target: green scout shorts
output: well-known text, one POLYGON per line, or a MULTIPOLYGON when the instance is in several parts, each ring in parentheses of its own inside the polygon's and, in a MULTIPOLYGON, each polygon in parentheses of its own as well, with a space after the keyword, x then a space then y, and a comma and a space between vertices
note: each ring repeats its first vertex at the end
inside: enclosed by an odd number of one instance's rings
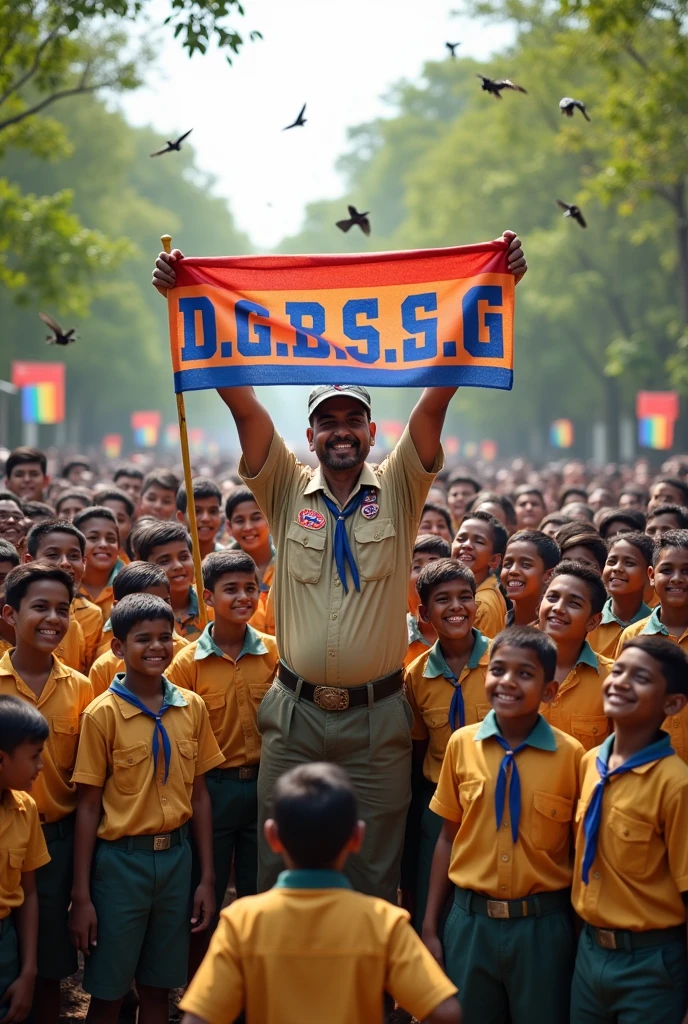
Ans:
POLYGON ((37 971, 39 977, 54 980, 60 980, 74 974, 78 968, 77 952, 71 942, 68 926, 69 910, 73 880, 73 866, 75 814, 71 814, 57 822, 42 825, 51 861, 35 871, 35 875, 39 906, 39 925, 37 955, 37 971))
MULTIPOLYGON (((211 803, 213 828, 213 853, 216 881, 215 887, 216 907, 216 917, 222 908, 233 864, 238 898, 257 893, 257 817, 257 777, 252 779, 240 779, 240 769, 223 769, 217 768, 206 773, 205 777, 211 803)), ((192 891, 197 886, 200 879, 200 865, 194 851, 192 878, 192 891)))
MULTIPOLYGON (((17 935, 11 914, 0 921, 0 998, 20 974, 20 961, 17 935)), ((8 1003, 3 1003, 0 1007, 0 1019, 6 1015, 8 1008, 8 1003)))
POLYGON ((99 841, 94 856, 91 884, 91 899, 97 915, 97 943, 85 961, 83 989, 100 1000, 113 1001, 123 998, 133 981, 143 985, 164 989, 181 987, 186 984, 190 929, 191 848, 188 839, 182 838, 181 842, 159 851, 127 848, 127 839, 114 842, 99 841))

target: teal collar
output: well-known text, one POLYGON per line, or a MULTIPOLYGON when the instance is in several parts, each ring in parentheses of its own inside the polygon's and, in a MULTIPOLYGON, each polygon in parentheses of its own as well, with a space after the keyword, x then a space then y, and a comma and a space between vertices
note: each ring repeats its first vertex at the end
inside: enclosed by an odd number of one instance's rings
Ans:
MULTIPOLYGON (((557 748, 554 734, 548 722, 540 715, 536 724, 525 742, 529 746, 548 752, 556 752, 557 748)), ((502 736, 495 713, 492 709, 486 716, 474 737, 476 742, 490 738, 496 735, 502 736)))
POLYGON ((108 619, 103 626, 102 631, 103 633, 112 631, 111 619, 109 617, 108 619))
POLYGON ((115 578, 118 574, 125 566, 125 562, 120 558, 118 558, 107 581, 106 586, 112 586, 115 578))
POLYGON ((585 664, 599 671, 599 665, 598 658, 587 640, 585 640, 578 658, 576 664, 585 664))
MULTIPOLYGON (((653 755, 655 751, 659 759, 663 754, 671 743, 671 738, 668 733, 661 731, 660 737, 637 754, 653 755)), ((598 757, 607 765, 612 752, 615 736, 613 732, 600 746, 598 757)), ((648 757, 648 762, 650 761, 650 757, 648 757)))
MULTIPOLYGON (((439 676, 443 676, 448 679, 455 679, 454 675, 448 666, 441 649, 441 643, 439 639, 431 649, 422 675, 427 678, 433 678, 439 676)), ((489 648, 490 640, 482 634, 480 630, 473 628, 472 632, 474 640, 472 652, 466 666, 468 670, 475 669, 489 648)))
POLYGON ((623 621, 614 614, 612 608, 612 599, 609 597, 604 606, 602 614, 601 625, 616 623, 624 628, 641 620, 651 615, 651 610, 643 601, 635 615, 630 621, 623 621))
MULTIPOLYGON (((213 622, 209 622, 196 642, 196 649, 193 660, 201 660, 213 655, 221 658, 226 657, 223 651, 218 647, 213 638, 212 633, 213 622)), ((268 653, 267 649, 259 633, 247 624, 242 648, 237 658, 237 662, 245 655, 262 655, 268 653)))
MULTIPOLYGON (((163 676, 162 681, 163 696, 164 702, 168 705, 180 707, 185 707, 188 703, 184 698, 180 689, 163 676)), ((128 689, 126 682, 126 673, 116 673, 114 678, 119 684, 119 685, 128 689)))
POLYGON ((340 872, 327 869, 296 869, 292 870, 285 870, 280 873, 274 888, 303 889, 325 889, 336 888, 349 889, 353 888, 347 877, 340 872))
POLYGON ((407 621, 408 641, 409 647, 412 643, 420 641, 428 647, 431 647, 431 645, 424 636, 419 629, 417 617, 408 612, 407 613, 407 621))
POLYGON ((660 619, 661 606, 659 605, 652 610, 646 623, 642 631, 643 634, 656 634, 669 635, 669 632, 660 619))

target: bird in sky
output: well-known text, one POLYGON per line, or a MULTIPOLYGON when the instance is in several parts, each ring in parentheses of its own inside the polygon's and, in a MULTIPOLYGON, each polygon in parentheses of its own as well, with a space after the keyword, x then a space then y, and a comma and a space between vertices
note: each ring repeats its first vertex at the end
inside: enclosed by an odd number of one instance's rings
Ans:
POLYGON ((48 315, 39 311, 39 316, 44 323, 49 327, 52 333, 46 337, 47 344, 67 345, 74 342, 76 338, 75 332, 76 328, 72 328, 66 331, 62 328, 58 322, 48 315))
POLYGON ((456 48, 462 44, 459 42, 453 43, 449 42, 445 42, 445 46, 447 49, 452 59, 456 59, 456 48))
POLYGON ((566 203, 558 199, 557 202, 560 208, 561 208, 565 211, 563 216, 576 220, 582 228, 586 228, 587 224, 579 207, 575 205, 566 203))
POLYGON ((167 141, 165 148, 150 154, 151 157, 155 157, 174 151, 181 151, 181 144, 191 133, 192 129, 191 129, 182 135, 175 141, 167 141))
POLYGON ((336 226, 342 231, 346 233, 355 225, 358 225, 365 235, 369 237, 371 230, 369 218, 369 210, 360 214, 354 206, 348 204, 349 219, 341 220, 336 222, 336 226))
POLYGON ((306 108, 306 103, 304 103, 297 117, 294 122, 293 122, 282 130, 288 130, 295 127, 305 125, 307 120, 304 115, 306 108))
POLYGON ((482 84, 481 88, 485 91, 495 96, 495 98, 502 99, 501 90, 507 89, 527 94, 527 90, 520 86, 512 82, 508 79, 498 80, 493 80, 479 73, 475 76, 482 80, 482 84))
POLYGON ((559 106, 562 114, 570 118, 573 117, 575 109, 580 110, 586 120, 590 123, 591 119, 587 113, 585 104, 581 101, 569 97, 565 97, 560 100, 559 106))

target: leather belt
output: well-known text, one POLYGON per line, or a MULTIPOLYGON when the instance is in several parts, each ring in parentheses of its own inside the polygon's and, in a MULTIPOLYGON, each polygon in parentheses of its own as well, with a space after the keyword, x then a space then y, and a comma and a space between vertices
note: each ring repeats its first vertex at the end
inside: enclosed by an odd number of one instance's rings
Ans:
POLYGON ((259 764, 235 767, 223 768, 217 768, 209 770, 206 774, 206 778, 210 778, 221 781, 250 781, 258 779, 259 764))
POLYGON ((401 669, 371 683, 349 688, 318 685, 309 682, 296 675, 283 662, 279 662, 278 677, 283 685, 298 695, 298 699, 304 699, 327 711, 342 711, 351 708, 370 706, 369 689, 372 688, 372 701, 377 702, 403 689, 403 677, 401 669))
POLYGON ((529 917, 540 917, 557 911, 570 909, 570 889, 550 891, 519 899, 501 901, 490 899, 471 890, 455 887, 454 902, 469 914, 474 913, 496 919, 506 920, 529 917))
POLYGON ((685 927, 681 925, 667 928, 636 932, 626 930, 597 928, 586 924, 586 931, 601 948, 608 950, 622 950, 630 952, 637 949, 661 946, 674 941, 685 941, 685 927))

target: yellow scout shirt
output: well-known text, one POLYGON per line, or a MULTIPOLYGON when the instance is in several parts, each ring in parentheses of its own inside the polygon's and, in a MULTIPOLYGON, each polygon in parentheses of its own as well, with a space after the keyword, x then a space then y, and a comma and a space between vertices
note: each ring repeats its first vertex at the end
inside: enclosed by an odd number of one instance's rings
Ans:
MULTIPOLYGON (((116 656, 109 646, 112 635, 111 628, 108 637, 108 647, 95 661, 90 669, 89 676, 93 691, 93 696, 96 697, 107 690, 117 674, 125 672, 124 661, 116 656)), ((182 649, 187 646, 189 642, 174 631, 173 636, 173 657, 182 649)))
POLYGON ((385 901, 352 891, 347 878, 334 871, 301 870, 282 872, 273 890, 239 900, 223 910, 205 959, 181 1001, 181 1009, 213 1024, 226 1024, 246 1008, 247 1019, 266 1024, 344 1024, 381 1021, 383 996, 385 991, 421 1021, 457 991, 411 928, 408 912, 385 901))
MULTIPOLYGON (((641 635, 659 634, 670 640, 679 644, 688 655, 688 629, 678 638, 670 634, 661 621, 661 607, 657 606, 648 617, 626 628, 619 638, 616 657, 620 654, 626 640, 641 635)), ((688 705, 681 713, 665 720, 662 727, 670 735, 672 746, 682 760, 688 763, 688 705)))
POLYGON ((496 576, 488 575, 484 581, 478 586, 475 595, 477 607, 475 625, 484 635, 492 639, 505 628, 507 611, 506 602, 499 587, 499 581, 496 576))
POLYGON ((11 650, 14 645, 13 643, 0 637, 0 656, 4 655, 5 652, 11 650))
POLYGON ((64 664, 82 673, 86 672, 86 645, 82 629, 70 606, 70 621, 68 629, 60 644, 54 650, 54 656, 64 664))
POLYGON ((407 613, 408 649, 404 661, 404 668, 408 667, 419 657, 423 654, 428 652, 432 646, 426 639, 419 629, 417 617, 410 612, 407 613))
POLYGON ((429 487, 444 462, 441 451, 431 472, 424 471, 407 427, 394 450, 376 470, 365 464, 349 500, 363 490, 370 519, 359 508, 343 522, 360 576, 361 591, 357 593, 347 569, 348 594, 344 592, 334 561, 333 543, 335 523, 322 498, 323 493, 336 504, 319 466, 316 470, 299 463, 276 431, 265 463, 256 477, 250 477, 243 458, 238 470, 268 520, 277 549, 273 589, 277 643, 282 659, 294 672, 313 683, 339 687, 357 686, 383 677, 401 668, 407 652, 406 612, 411 561, 419 520, 429 487))
POLYGON ((112 585, 116 576, 124 566, 124 563, 119 557, 114 566, 106 584, 96 598, 91 596, 87 590, 82 585, 76 597, 83 598, 91 603, 96 605, 101 611, 103 622, 109 618, 114 600, 112 585))
MULTIPOLYGON (((452 730, 449 720, 449 712, 454 690, 453 675, 444 657, 439 639, 434 646, 419 657, 408 669, 405 677, 406 695, 414 714, 414 721, 411 735, 414 740, 429 742, 423 765, 423 774, 429 780, 437 784, 445 752, 452 730)), ((466 726, 483 720, 491 709, 485 694, 485 679, 489 658, 490 640, 477 629, 473 629, 474 647, 468 662, 464 668, 458 681, 463 694, 466 726)))
MULTIPOLYGON (((688 844, 685 839, 688 819, 688 768, 679 757, 666 757, 632 769, 611 779, 604 789, 602 816, 595 859, 591 866, 588 886, 583 883, 581 873, 585 840, 583 819, 594 789, 600 778, 596 765, 597 749, 586 753, 581 766, 581 795, 576 812, 576 852, 572 897, 574 908, 581 918, 594 927, 643 931, 683 925, 686 920, 686 909, 681 894, 688 891, 688 844)), ((611 751, 613 735, 602 744, 606 754, 611 751)))
POLYGON ((274 545, 273 548, 273 556, 272 560, 266 567, 260 586, 260 592, 259 603, 256 611, 249 621, 249 625, 259 632, 274 635, 274 615, 270 615, 268 611, 268 603, 270 592, 274 577, 274 545))
POLYGON ((205 702, 213 732, 224 757, 222 768, 237 767, 259 763, 261 743, 256 720, 257 712, 263 697, 272 684, 279 661, 276 642, 273 637, 261 634, 247 625, 244 644, 236 662, 215 645, 212 634, 212 624, 208 624, 198 641, 189 644, 176 656, 167 673, 169 678, 175 685, 196 692, 205 702))
POLYGON ((48 721, 50 732, 42 753, 44 766, 32 788, 32 795, 37 805, 41 823, 56 822, 76 809, 76 787, 71 780, 77 749, 83 712, 94 697, 87 677, 53 658, 53 669, 39 697, 25 684, 12 665, 11 652, 6 652, 0 661, 0 693, 18 697, 34 705, 48 721))
POLYGON ((550 703, 541 705, 540 712, 551 725, 573 736, 588 750, 598 745, 612 732, 612 724, 603 711, 602 684, 611 669, 613 663, 611 659, 596 654, 586 640, 583 645, 577 664, 560 685, 554 700, 550 703))
POLYGON ((449 876, 454 884, 498 900, 518 899, 542 892, 559 890, 570 886, 572 877, 571 854, 573 842, 572 820, 578 793, 579 767, 584 749, 576 740, 548 724, 541 715, 527 742, 528 746, 516 755, 521 785, 521 811, 517 844, 512 842, 508 796, 505 803, 502 827, 496 830, 495 791, 499 769, 506 751, 493 738, 500 731, 492 709, 482 723, 468 726, 453 733, 448 744, 436 792, 430 802, 430 808, 443 818, 460 824, 452 849, 449 876))
POLYGON ((611 597, 605 602, 600 625, 587 635, 587 641, 596 653, 615 660, 619 637, 626 627, 648 617, 652 611, 643 601, 635 616, 629 621, 625 622, 618 618, 613 611, 611 597))
MULTIPOLYGON (((192 815, 191 797, 194 778, 221 764, 223 759, 213 735, 203 701, 193 693, 180 690, 163 678, 164 700, 170 706, 161 719, 170 739, 171 757, 168 779, 164 782, 164 760, 161 743, 157 765, 153 765, 152 744, 155 721, 136 707, 109 690, 96 698, 85 711, 73 782, 102 787, 103 816, 97 833, 101 839, 112 840, 125 836, 159 834, 172 831, 186 822, 192 815)), ((120 675, 118 680, 125 685, 125 677, 120 675)))
POLYGON ((79 671, 88 672, 96 656, 96 652, 101 640, 103 625, 103 615, 101 609, 95 604, 78 593, 74 598, 71 606, 71 610, 75 616, 81 627, 85 643, 85 667, 79 671))
POLYGON ((659 597, 654 587, 648 582, 645 587, 643 598, 644 603, 651 609, 653 609, 659 605, 659 597))
POLYGON ((50 858, 39 820, 36 804, 28 793, 5 789, 0 798, 0 920, 6 918, 11 911, 22 905, 24 897, 21 881, 22 873, 33 871, 49 862, 50 858))

